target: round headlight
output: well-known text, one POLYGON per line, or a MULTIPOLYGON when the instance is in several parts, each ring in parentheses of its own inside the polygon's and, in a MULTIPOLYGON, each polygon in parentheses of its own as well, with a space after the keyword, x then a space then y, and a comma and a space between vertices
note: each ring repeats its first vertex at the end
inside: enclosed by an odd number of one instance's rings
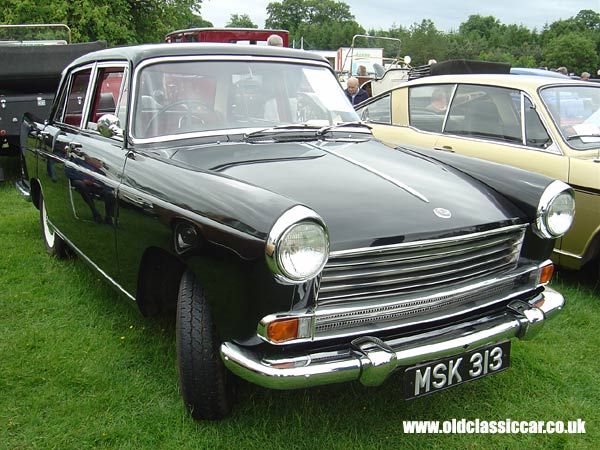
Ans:
POLYGON ((288 283, 301 283, 309 280, 319 274, 327 261, 329 254, 329 236, 323 220, 313 211, 303 206, 298 205, 285 212, 274 224, 269 234, 265 249, 268 265, 279 280, 288 283))
POLYGON ((536 223, 536 231, 539 236, 546 238, 558 238, 565 234, 570 228, 573 222, 575 211, 575 204, 573 190, 566 184, 559 181, 553 181, 546 189, 540 201, 538 208, 536 223))
POLYGON ((316 223, 312 222, 301 222, 290 227, 281 238, 276 253, 277 264, 285 276, 290 279, 296 281, 305 281, 314 277, 321 271, 327 260, 329 249, 329 244, 327 236, 324 229, 316 223))

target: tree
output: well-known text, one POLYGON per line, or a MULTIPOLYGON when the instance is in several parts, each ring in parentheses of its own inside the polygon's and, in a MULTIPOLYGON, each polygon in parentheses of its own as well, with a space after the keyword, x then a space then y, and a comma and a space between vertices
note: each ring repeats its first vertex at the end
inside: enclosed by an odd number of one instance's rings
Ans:
POLYGON ((44 3, 34 0, 4 0, 3 6, 0 10, 0 22, 7 24, 46 23, 65 23, 72 29, 73 42, 78 42, 104 39, 111 45, 132 44, 150 42, 162 42, 166 33, 178 29, 207 24, 198 14, 202 0, 58 0, 44 3))
POLYGON ((267 12, 266 27, 289 30, 291 41, 299 42, 302 37, 305 42, 310 43, 310 49, 335 49, 343 45, 349 45, 354 34, 364 33, 364 29, 354 20, 354 16, 350 12, 350 6, 343 2, 334 0, 283 0, 279 2, 272 2, 267 5, 267 12))
POLYGON ((498 32, 501 27, 500 21, 492 16, 471 15, 466 22, 461 23, 459 27, 459 32, 464 35, 468 36, 470 38, 481 38, 485 40, 489 43, 492 43, 494 38, 498 36, 498 32))
POLYGON ((364 34, 365 30, 354 21, 349 21, 345 22, 329 22, 329 26, 318 25, 311 23, 302 23, 296 32, 294 39, 296 43, 300 42, 300 38, 303 38, 304 48, 308 50, 327 49, 338 49, 339 47, 348 46, 352 41, 353 36, 357 34, 364 34))
POLYGON ((566 66, 570 72, 580 73, 583 71, 590 71, 598 66, 598 56, 596 52, 594 43, 583 35, 575 32, 572 32, 553 39, 548 43, 544 52, 544 65, 552 67, 566 66))
POLYGON ((414 65, 425 64, 432 58, 436 59, 440 58, 444 50, 443 35, 440 31, 438 31, 432 21, 424 18, 420 24, 414 24, 410 27, 409 32, 410 37, 404 41, 402 46, 404 54, 410 55, 414 65))
POLYGON ((238 15, 240 14, 232 14, 229 21, 225 27, 246 28, 258 28, 258 25, 254 24, 249 16, 246 14, 238 15))

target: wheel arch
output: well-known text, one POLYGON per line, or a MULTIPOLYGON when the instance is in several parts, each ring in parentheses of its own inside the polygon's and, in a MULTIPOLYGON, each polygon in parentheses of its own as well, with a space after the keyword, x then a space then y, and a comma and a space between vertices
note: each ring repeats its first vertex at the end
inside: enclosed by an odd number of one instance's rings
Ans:
POLYGON ((180 280, 182 275, 188 267, 172 254, 163 249, 156 247, 149 247, 143 254, 138 275, 138 281, 136 301, 139 309, 144 316, 151 316, 165 313, 169 313, 174 310, 176 306, 180 280))
POLYGON ((583 257, 583 263, 585 264, 591 261, 597 261, 600 266, 600 228, 595 233, 590 240, 583 257))

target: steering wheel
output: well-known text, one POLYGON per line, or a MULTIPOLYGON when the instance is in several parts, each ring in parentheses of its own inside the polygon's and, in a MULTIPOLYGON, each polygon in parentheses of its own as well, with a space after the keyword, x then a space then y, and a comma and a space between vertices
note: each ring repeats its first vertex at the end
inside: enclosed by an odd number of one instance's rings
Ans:
POLYGON ((157 111, 149 120, 144 131, 144 135, 148 135, 155 122, 163 115, 168 112, 183 113, 179 120, 179 127, 180 129, 184 119, 187 123, 191 124, 193 119, 197 119, 200 123, 204 123, 206 117, 203 113, 209 113, 213 110, 206 104, 196 100, 180 100, 173 102, 166 105, 157 111), (181 106, 181 111, 177 108, 181 106))
POLYGON ((303 92, 299 92, 297 96, 298 98, 298 115, 302 122, 309 120, 324 120, 328 121, 329 125, 333 125, 333 120, 332 113, 319 104, 307 93, 303 92))

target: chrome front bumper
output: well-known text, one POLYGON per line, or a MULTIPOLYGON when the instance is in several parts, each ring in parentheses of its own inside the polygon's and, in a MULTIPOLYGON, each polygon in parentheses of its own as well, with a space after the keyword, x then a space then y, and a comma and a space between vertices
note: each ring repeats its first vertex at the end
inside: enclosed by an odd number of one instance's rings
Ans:
POLYGON ((542 293, 530 302, 512 301, 504 311, 474 320, 466 321, 440 329, 384 341, 376 337, 364 336, 354 339, 347 349, 316 351, 292 355, 280 352, 266 355, 228 341, 221 345, 221 356, 226 367, 238 376, 261 386, 277 389, 293 389, 356 380, 367 386, 381 385, 389 375, 399 368, 459 354, 511 338, 529 339, 539 331, 546 320, 555 315, 564 305, 564 296, 547 286, 542 293))
POLYGON ((31 201, 31 193, 29 187, 25 185, 25 184, 22 180, 15 183, 15 186, 17 190, 23 199, 27 201, 31 201))

